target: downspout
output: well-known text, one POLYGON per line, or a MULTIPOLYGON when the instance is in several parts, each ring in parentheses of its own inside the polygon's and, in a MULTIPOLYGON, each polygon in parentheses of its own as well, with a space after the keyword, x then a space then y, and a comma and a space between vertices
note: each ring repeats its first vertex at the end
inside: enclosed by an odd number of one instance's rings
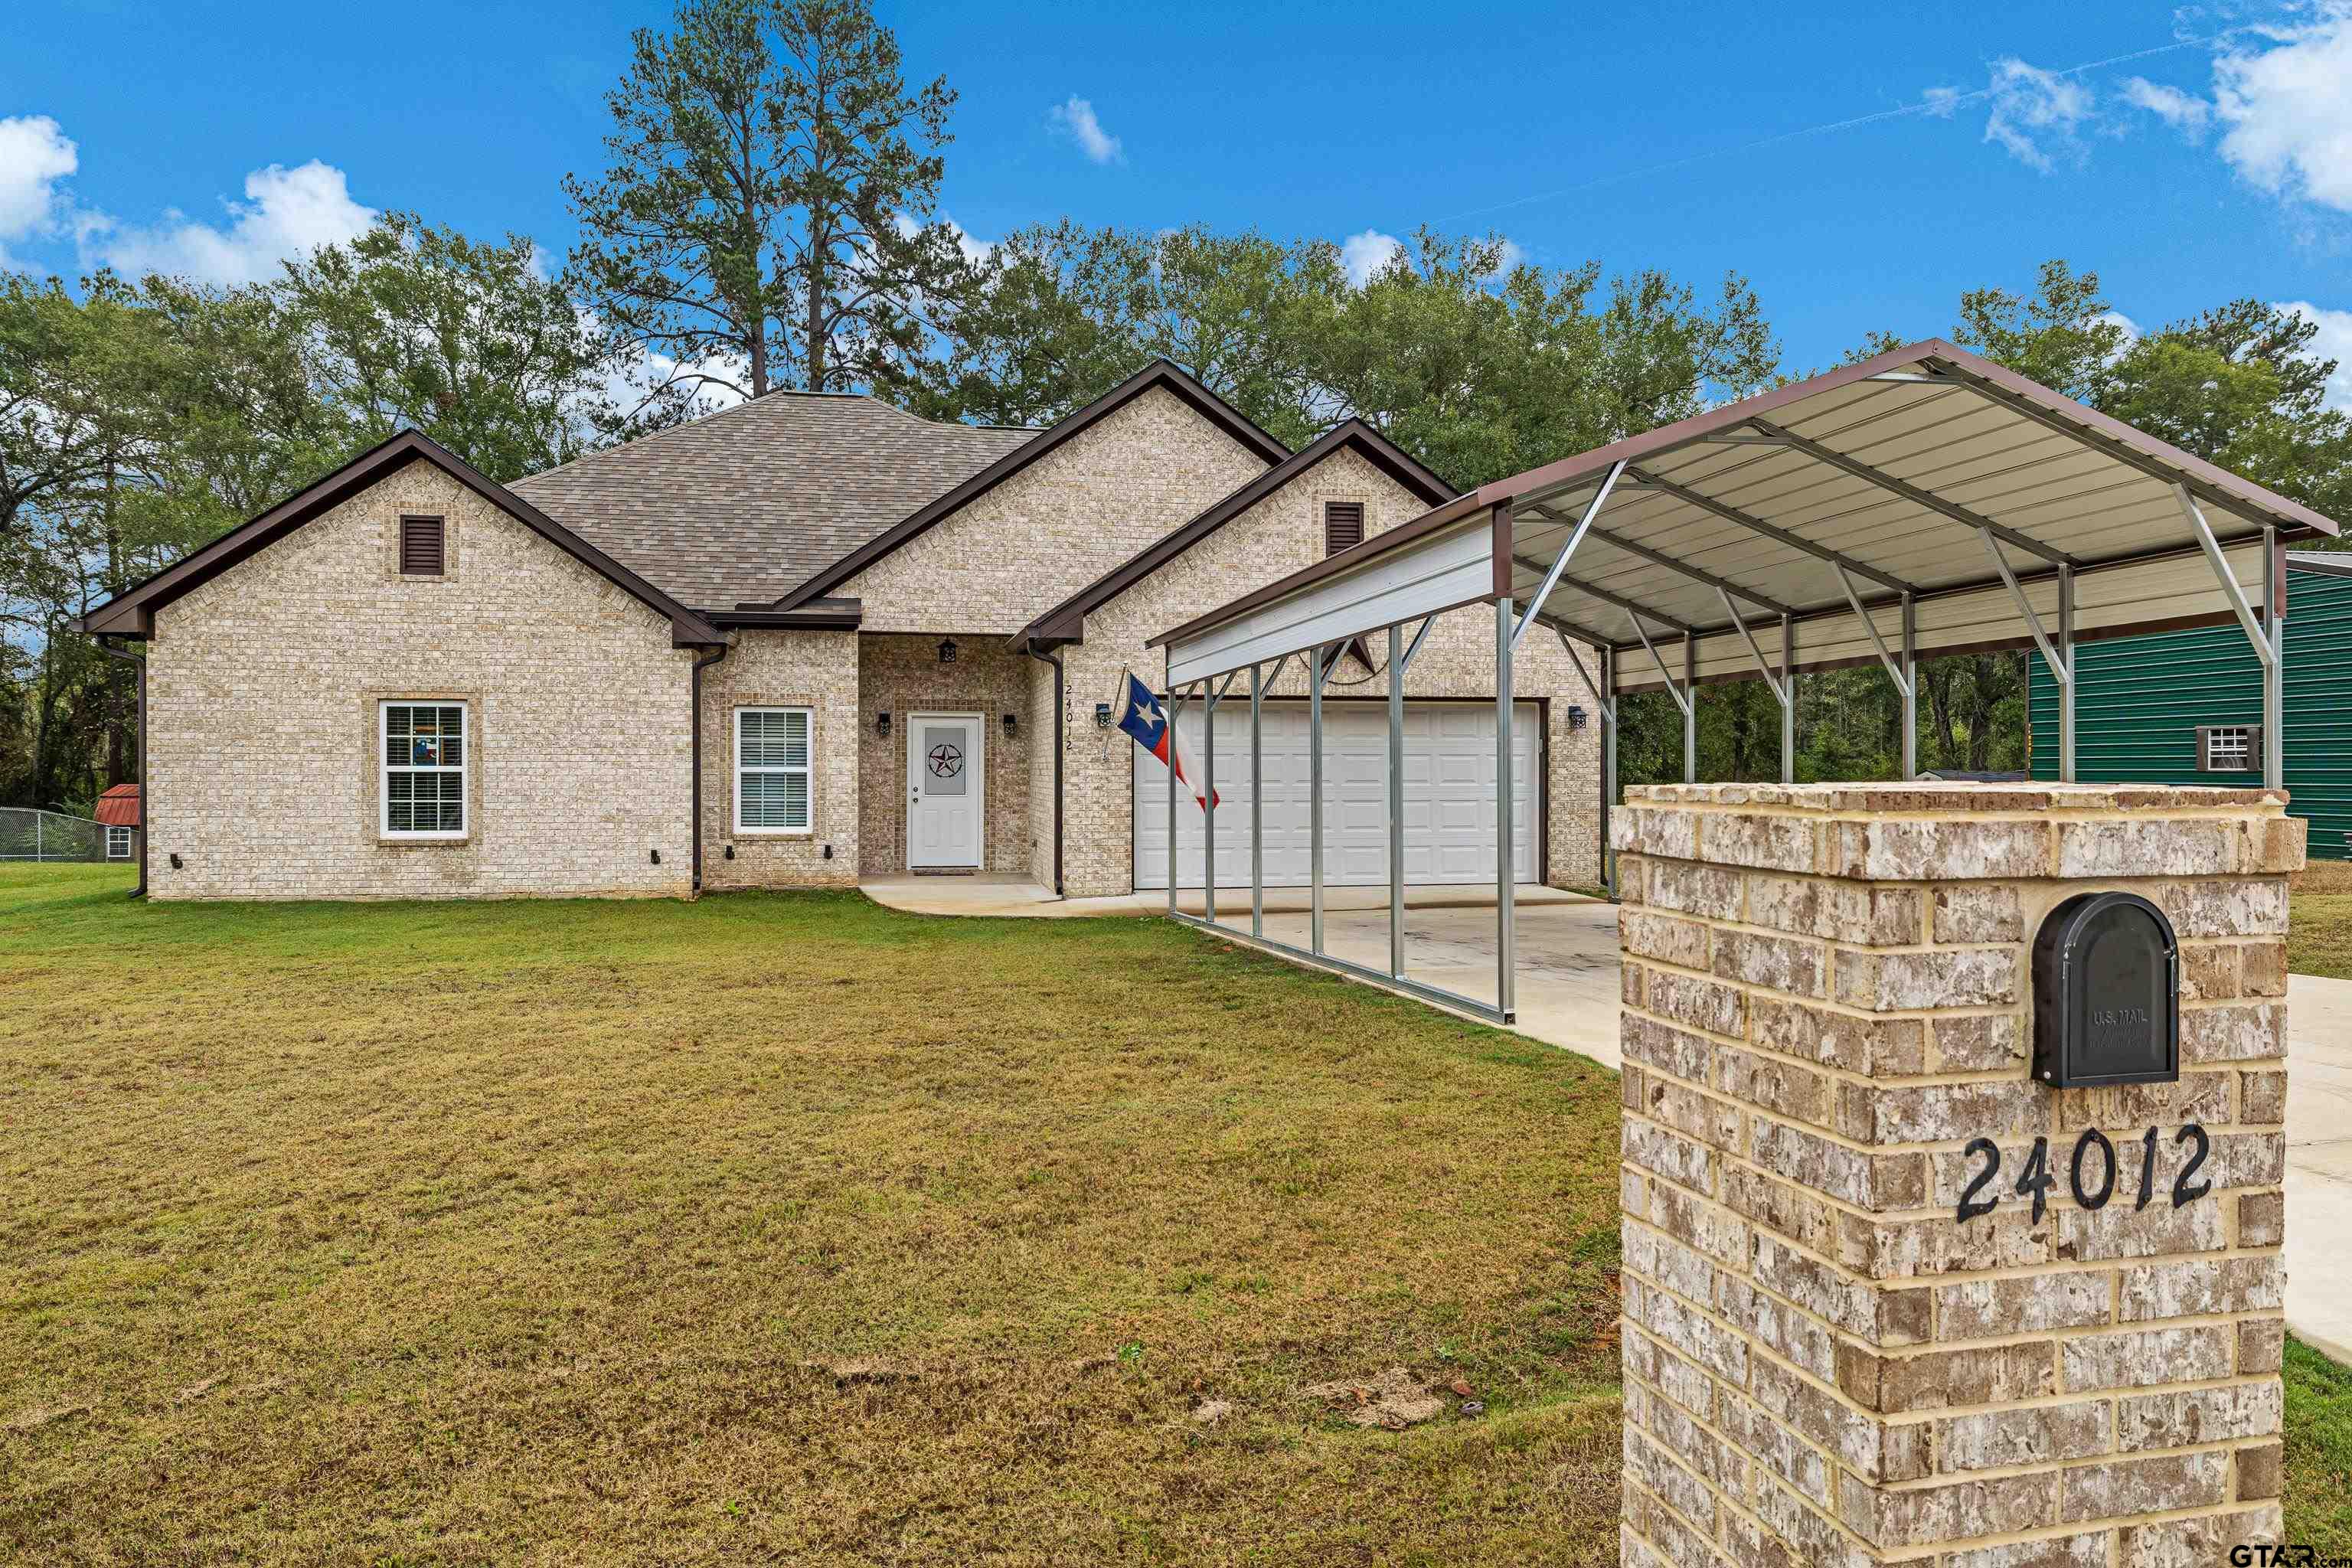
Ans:
POLYGON ((1061 656, 1039 651, 1038 639, 1031 638, 1023 647, 1027 655, 1051 666, 1054 672, 1053 701, 1054 791, 1054 892, 1057 898, 1066 896, 1063 834, 1065 721, 1065 665, 1061 656))
POLYGON ((144 898, 148 891, 148 864, 152 814, 148 779, 148 698, 146 658, 110 646, 104 637, 93 638, 101 652, 133 664, 137 670, 137 773, 140 789, 139 879, 132 897, 144 898))
POLYGON ((723 643, 709 658, 698 658, 691 667, 691 824, 692 838, 691 859, 691 891, 698 898, 702 890, 704 858, 701 718, 703 671, 725 658, 730 647, 723 643))

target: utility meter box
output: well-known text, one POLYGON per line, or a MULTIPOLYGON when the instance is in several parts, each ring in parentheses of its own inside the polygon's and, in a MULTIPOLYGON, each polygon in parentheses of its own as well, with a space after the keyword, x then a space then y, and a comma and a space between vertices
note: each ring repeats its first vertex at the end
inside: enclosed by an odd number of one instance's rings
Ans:
POLYGON ((2034 1079, 2053 1088, 2177 1081, 2179 1076, 2179 948, 2174 931, 2160 908, 2134 893, 2112 891, 2076 894, 2057 905, 2044 920, 2033 942, 2034 1079))

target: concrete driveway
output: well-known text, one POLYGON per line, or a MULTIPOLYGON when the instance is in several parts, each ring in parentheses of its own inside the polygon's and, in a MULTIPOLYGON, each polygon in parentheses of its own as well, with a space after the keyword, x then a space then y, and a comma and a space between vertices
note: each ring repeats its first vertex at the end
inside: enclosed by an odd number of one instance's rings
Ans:
POLYGON ((2352 982, 2298 975, 2290 975, 2285 1252, 2288 1279, 2286 1307, 2289 1324, 2299 1336, 2338 1361, 2352 1363, 2352 982))

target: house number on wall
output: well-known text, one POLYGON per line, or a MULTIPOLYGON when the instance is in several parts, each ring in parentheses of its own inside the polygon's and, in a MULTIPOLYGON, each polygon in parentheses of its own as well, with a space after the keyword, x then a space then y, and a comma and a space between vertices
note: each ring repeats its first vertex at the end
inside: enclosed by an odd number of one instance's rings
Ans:
MULTIPOLYGON (((2095 1129, 2084 1130, 2074 1144, 2068 1175, 2074 1202, 2089 1212, 2104 1208, 2113 1196, 2118 1170, 2116 1150, 2107 1136, 2095 1129)), ((1957 1209, 1960 1223, 1991 1213, 2002 1196, 1995 1184, 2001 1167, 2001 1153, 1993 1141, 1979 1136, 1966 1146, 1966 1157, 1986 1156, 1986 1163, 1962 1194, 1957 1209), (1990 1188, 1991 1196, 1978 1197, 1990 1188)), ((2191 1145, 2187 1159, 2175 1174, 2171 1191, 2172 1206, 2178 1208, 2211 1193, 2211 1179, 2196 1179, 2210 1152, 2210 1140, 2202 1125, 2191 1121, 2179 1128, 2172 1143, 2191 1145)), ((2049 1168, 2049 1139, 2038 1137, 2013 1189, 2018 1194, 2031 1194, 2033 1222, 2040 1223, 2045 1215, 2047 1193, 2058 1184, 2049 1168)), ((2159 1130, 2150 1126, 2144 1135, 2137 1211, 2145 1209, 2152 1200, 2159 1130)))

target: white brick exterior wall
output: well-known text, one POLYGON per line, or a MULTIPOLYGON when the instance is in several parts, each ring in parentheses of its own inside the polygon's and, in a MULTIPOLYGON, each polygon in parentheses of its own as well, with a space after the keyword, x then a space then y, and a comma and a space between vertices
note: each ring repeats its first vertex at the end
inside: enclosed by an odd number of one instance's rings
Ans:
POLYGON ((688 652, 669 647, 669 622, 425 462, 404 468, 159 610, 149 650, 151 891, 157 898, 407 898, 583 893, 683 895, 690 888, 688 652), (461 698, 468 703, 468 835, 463 841, 389 841, 378 830, 377 701, 406 698, 461 698), (399 516, 443 515, 452 571, 442 579, 403 578, 395 566, 399 516))
POLYGON ((725 658, 705 670, 702 708, 704 886, 708 889, 768 886, 854 886, 860 864, 859 742, 860 637, 853 632, 757 630, 737 632, 725 658), (808 707, 811 710, 811 829, 808 833, 739 832, 735 827, 735 712, 750 707, 808 707))
POLYGON ((1259 474, 1270 466, 1171 392, 1154 387, 833 590, 862 601, 865 631, 1008 635, 1259 474))

